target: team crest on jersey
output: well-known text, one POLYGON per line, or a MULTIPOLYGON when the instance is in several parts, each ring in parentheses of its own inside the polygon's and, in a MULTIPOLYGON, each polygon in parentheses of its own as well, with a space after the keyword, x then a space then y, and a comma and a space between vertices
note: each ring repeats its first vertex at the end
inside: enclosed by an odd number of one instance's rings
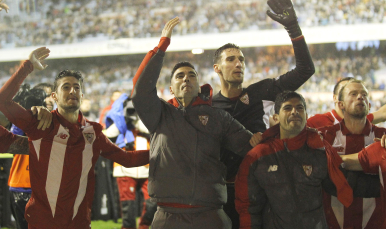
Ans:
POLYGON ((303 169, 308 177, 309 176, 310 176, 312 172, 312 165, 303 165, 303 169))
POLYGON ((240 101, 243 103, 247 105, 249 105, 249 97, 247 93, 244 94, 244 95, 240 97, 240 101))
POLYGON ((204 126, 206 126, 208 122, 209 118, 209 116, 207 115, 199 115, 199 119, 204 126))
POLYGON ((86 139, 91 145, 94 139, 94 133, 83 133, 85 139, 86 139))

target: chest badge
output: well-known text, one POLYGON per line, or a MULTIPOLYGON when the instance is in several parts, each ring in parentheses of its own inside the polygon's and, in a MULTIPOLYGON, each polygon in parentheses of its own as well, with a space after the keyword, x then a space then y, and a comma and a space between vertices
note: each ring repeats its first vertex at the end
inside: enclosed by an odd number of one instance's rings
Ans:
POLYGON ((303 165, 303 169, 308 177, 309 176, 310 176, 312 172, 312 165, 303 165))
POLYGON ((244 95, 240 97, 240 101, 243 103, 247 105, 249 105, 249 97, 247 93, 244 94, 244 95))
POLYGON ((207 115, 199 115, 199 119, 204 126, 206 126, 208 122, 209 118, 209 116, 207 115))
POLYGON ((94 133, 83 133, 84 136, 87 141, 88 141, 91 145, 94 139, 94 133))

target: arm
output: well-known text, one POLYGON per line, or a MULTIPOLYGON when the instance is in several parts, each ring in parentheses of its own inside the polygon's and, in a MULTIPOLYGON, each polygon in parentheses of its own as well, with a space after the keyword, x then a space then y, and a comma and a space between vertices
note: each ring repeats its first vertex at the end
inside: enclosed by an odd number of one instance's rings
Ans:
POLYGON ((99 138, 99 140, 101 148, 101 156, 105 157, 106 158, 124 166, 125 167, 136 167, 145 165, 149 163, 149 150, 130 151, 126 151, 120 148, 114 144, 109 140, 107 138, 103 133, 100 133, 99 138))
POLYGON ((298 23, 296 14, 293 6, 290 0, 270 0, 267 2, 273 12, 267 10, 267 15, 274 20, 283 25, 288 32, 290 37, 293 44, 294 51, 296 60, 296 68, 292 70, 281 76, 279 80, 275 83, 283 90, 290 90, 295 91, 303 84, 314 74, 315 70, 314 65, 307 46, 298 23))
POLYGON ((165 25, 159 45, 152 50, 146 55, 133 79, 133 85, 132 98, 133 104, 140 118, 150 132, 150 133, 154 132, 159 122, 161 115, 161 102, 157 95, 156 85, 160 74, 166 49, 170 43, 170 39, 173 28, 179 23, 179 18, 174 18, 165 25))
POLYGON ((258 133, 253 137, 251 132, 245 129, 245 127, 243 126, 227 112, 222 110, 218 110, 221 112, 219 116, 223 116, 223 122, 222 120, 223 125, 224 137, 222 142, 222 146, 227 149, 243 157, 253 148, 252 145, 257 143, 261 137, 258 133))
POLYGON ((240 224, 240 229, 246 229, 250 228, 259 229, 263 227, 263 210, 265 205, 267 201, 267 197, 264 190, 260 186, 257 179, 254 174, 257 167, 257 161, 254 156, 260 146, 256 147, 247 154, 244 159, 240 166, 238 173, 236 177, 235 186, 235 201, 236 209, 239 214, 240 224))
POLYGON ((1 2, 4 0, 0 0, 0 10, 1 12, 3 8, 6 12, 7 14, 9 10, 9 7, 4 3, 1 2))
POLYGON ((373 120, 371 122, 374 124, 378 124, 378 123, 386 121, 386 105, 383 105, 380 109, 372 113, 373 115, 373 120))
POLYGON ((12 101, 13 97, 19 90, 20 86, 26 77, 35 69, 43 69, 47 66, 43 64, 43 60, 49 56, 49 50, 45 48, 39 48, 32 52, 29 59, 23 63, 16 73, 14 73, 8 81, 1 87, 0 92, 0 109, 9 120, 14 124, 20 128, 24 130, 28 128, 33 123, 37 123, 33 117, 33 113, 25 109, 18 104, 12 101))

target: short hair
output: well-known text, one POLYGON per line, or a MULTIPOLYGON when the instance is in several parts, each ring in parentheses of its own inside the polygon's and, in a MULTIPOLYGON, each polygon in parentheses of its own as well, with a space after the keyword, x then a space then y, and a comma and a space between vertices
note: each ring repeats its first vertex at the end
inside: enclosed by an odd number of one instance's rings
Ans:
POLYGON ((333 91, 334 95, 338 95, 339 93, 338 88, 339 90, 339 85, 343 82, 353 80, 355 79, 351 77, 346 77, 342 79, 337 82, 334 87, 333 91))
POLYGON ((343 92, 347 85, 351 83, 359 83, 361 84, 367 89, 364 85, 363 81, 359 80, 358 80, 352 79, 354 80, 350 80, 347 84, 343 86, 339 92, 338 100, 341 101, 343 101, 344 97, 344 96, 343 92))
POLYGON ((213 60, 214 64, 219 63, 217 62, 221 59, 221 55, 224 50, 229 49, 235 49, 240 50, 240 47, 232 43, 227 43, 216 50, 214 55, 213 60))
POLYGON ((279 114, 279 112, 283 103, 293 98, 297 98, 302 101, 303 104, 306 111, 306 102, 303 96, 300 94, 296 92, 292 91, 285 91, 279 94, 278 94, 275 100, 275 106, 274 111, 275 109, 275 114, 279 114))
POLYGON ((186 61, 184 61, 177 63, 173 68, 173 69, 171 73, 171 78, 169 79, 172 79, 174 74, 176 70, 182 67, 189 67, 193 69, 197 73, 196 69, 194 67, 190 62, 186 61))
POLYGON ((37 88, 30 89, 30 85, 28 84, 22 84, 17 94, 14 96, 13 101, 19 103, 22 107, 26 109, 30 109, 33 106, 44 106, 45 104, 45 99, 47 95, 43 89, 37 88))
POLYGON ((53 84, 47 83, 40 83, 36 85, 32 88, 35 89, 42 89, 44 90, 46 88, 50 88, 52 92, 53 90, 53 84))
POLYGON ((82 88, 83 90, 83 79, 82 75, 79 71, 71 70, 66 70, 68 69, 61 71, 56 77, 54 82, 54 86, 53 91, 56 91, 58 87, 58 81, 63 78, 66 77, 74 77, 79 80, 80 85, 82 88))

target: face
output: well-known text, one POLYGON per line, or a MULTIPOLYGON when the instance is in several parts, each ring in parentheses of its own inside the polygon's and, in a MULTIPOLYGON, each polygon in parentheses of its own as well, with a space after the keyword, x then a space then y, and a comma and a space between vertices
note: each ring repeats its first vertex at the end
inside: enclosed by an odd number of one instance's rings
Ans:
POLYGON ((52 91, 50 87, 45 87, 44 89, 47 95, 48 95, 45 99, 45 103, 48 110, 51 111, 54 109, 54 102, 55 102, 51 94, 52 94, 52 91))
POLYGON ((112 101, 114 101, 118 99, 122 94, 122 92, 115 91, 112 95, 111 98, 112 101))
POLYGON ((229 83, 230 84, 241 84, 243 81, 244 77, 245 63, 245 59, 243 53, 239 50, 234 48, 230 48, 225 50, 221 53, 221 58, 217 64, 214 64, 214 68, 215 72, 219 74, 223 79, 224 81, 229 83))
POLYGON ((302 131, 306 125, 307 115, 303 102, 299 99, 297 98, 293 98, 283 103, 280 109, 279 114, 275 114, 273 117, 275 121, 280 123, 281 131, 286 131, 284 132, 289 133, 292 135, 296 135, 302 131))
POLYGON ((368 98, 368 92, 364 85, 360 83, 350 83, 344 88, 343 95, 343 101, 339 101, 339 106, 345 113, 345 114, 357 119, 363 119, 367 116, 368 112, 369 112, 370 106, 368 98))
POLYGON ((196 72, 193 68, 186 66, 179 68, 175 71, 171 80, 170 93, 174 95, 177 98, 192 98, 198 96, 199 90, 199 86, 198 77, 196 72))
POLYGON ((74 112, 78 110, 80 106, 82 99, 83 96, 79 80, 74 77, 70 76, 66 77, 62 77, 58 82, 58 86, 57 91, 52 93, 52 96, 56 103, 57 103, 58 107, 68 112, 74 112))

